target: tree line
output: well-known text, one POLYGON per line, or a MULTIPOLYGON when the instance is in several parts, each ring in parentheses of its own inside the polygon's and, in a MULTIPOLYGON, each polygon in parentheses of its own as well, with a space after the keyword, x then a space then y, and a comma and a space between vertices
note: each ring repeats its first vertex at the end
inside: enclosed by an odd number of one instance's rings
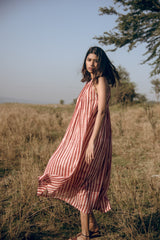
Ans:
MULTIPOLYGON (((125 68, 119 65, 117 69, 120 76, 120 83, 116 85, 118 86, 112 88, 111 91, 111 100, 110 102, 112 105, 120 103, 123 104, 139 103, 146 102, 147 100, 146 96, 143 94, 138 93, 136 90, 136 84, 133 82, 131 82, 129 74, 125 68)), ((151 80, 152 88, 156 97, 157 102, 159 101, 160 93, 160 79, 156 78, 151 80)), ((59 103, 62 105, 64 104, 64 100, 61 99, 59 103)), ((74 98, 72 104, 76 104, 76 98, 74 98)))

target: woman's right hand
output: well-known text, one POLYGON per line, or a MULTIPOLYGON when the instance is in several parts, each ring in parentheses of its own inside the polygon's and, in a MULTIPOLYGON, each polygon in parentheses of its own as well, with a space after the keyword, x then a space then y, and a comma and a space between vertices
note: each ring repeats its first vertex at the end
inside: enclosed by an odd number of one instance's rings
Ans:
POLYGON ((87 164, 90 164, 94 158, 94 142, 91 140, 90 140, 87 147, 85 156, 85 160, 87 164))

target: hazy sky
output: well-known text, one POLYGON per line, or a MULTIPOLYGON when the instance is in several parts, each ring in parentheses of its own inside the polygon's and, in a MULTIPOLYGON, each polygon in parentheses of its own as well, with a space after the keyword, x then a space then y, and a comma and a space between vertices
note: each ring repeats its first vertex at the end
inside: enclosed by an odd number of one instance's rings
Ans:
MULTIPOLYGON (((98 44, 97 40, 92 39, 96 36, 102 35, 104 31, 111 30, 115 24, 115 17, 105 15, 99 17, 99 7, 109 6, 112 0, 1 0, 0 3, 0 91, 0 97, 5 97, 28 100, 34 103, 58 103, 61 98, 67 103, 71 103, 73 99, 77 97, 81 90, 84 84, 80 82, 81 78, 81 69, 84 57, 89 47, 96 45, 101 47, 105 50, 110 48, 98 44)), ((137 87, 137 92, 141 93, 145 93, 148 98, 152 99, 150 80, 149 76, 150 68, 147 64, 141 66, 140 62, 144 59, 142 55, 145 51, 145 45, 140 45, 135 50, 128 53, 127 48, 121 49, 113 53, 109 52, 107 54, 111 60, 116 66, 120 65, 125 68, 130 74, 131 81, 136 83, 137 87)))

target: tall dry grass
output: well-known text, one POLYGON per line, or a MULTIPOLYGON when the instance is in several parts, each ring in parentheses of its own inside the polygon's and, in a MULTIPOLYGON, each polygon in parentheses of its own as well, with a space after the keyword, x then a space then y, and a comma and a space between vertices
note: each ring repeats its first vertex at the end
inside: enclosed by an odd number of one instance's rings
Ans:
MULTIPOLYGON (((1 205, 1 239, 66 239, 71 236, 80 231, 79 212, 67 204, 58 200, 53 199, 39 198, 36 195, 37 183, 37 177, 42 174, 49 158, 55 150, 60 142, 65 132, 74 109, 74 105, 36 105, 14 104, 0 104, 0 156, 1 164, 0 168, 1 178, 0 184, 1 188, 1 193, 0 197, 1 205)), ((159 201, 160 179, 160 110, 159 105, 146 105, 129 107, 113 106, 111 109, 111 113, 113 136, 113 158, 111 184, 108 195, 112 206, 112 210, 106 214, 95 212, 102 234, 101 239, 134 239, 138 240, 149 239, 159 239, 160 233, 160 218, 159 201)))

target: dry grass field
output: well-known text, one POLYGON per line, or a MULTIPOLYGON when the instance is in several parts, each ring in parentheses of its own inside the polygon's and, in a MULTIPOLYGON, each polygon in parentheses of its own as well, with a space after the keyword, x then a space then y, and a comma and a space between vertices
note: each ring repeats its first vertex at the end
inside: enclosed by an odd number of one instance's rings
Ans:
MULTIPOLYGON (((79 213, 77 210, 65 203, 55 199, 40 198, 36 196, 37 182, 38 176, 42 174, 47 163, 50 157, 59 144, 64 134, 72 115, 74 109, 74 105, 39 105, 17 104, 0 104, 0 184, 1 190, 0 199, 1 231, 0 239, 31 239, 36 240, 67 239, 71 236, 75 235, 80 229, 79 213)), ((106 214, 95 212, 102 235, 99 239, 103 239, 112 240, 116 239, 120 240, 124 239, 131 240, 145 240, 160 239, 160 105, 137 105, 125 107, 119 106, 111 106, 111 112, 113 139, 113 158, 111 182, 110 189, 108 193, 112 208, 112 210, 106 214)))

